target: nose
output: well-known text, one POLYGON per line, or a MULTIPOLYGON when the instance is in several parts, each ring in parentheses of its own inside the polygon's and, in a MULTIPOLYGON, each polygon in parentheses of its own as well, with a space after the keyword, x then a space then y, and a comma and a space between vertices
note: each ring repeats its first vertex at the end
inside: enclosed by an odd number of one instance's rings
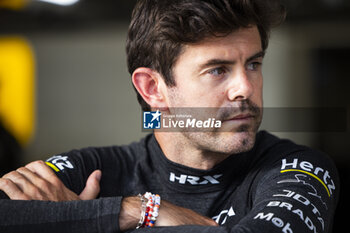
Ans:
POLYGON ((233 75, 233 77, 231 77, 230 82, 228 86, 227 93, 228 99, 231 101, 237 101, 249 99, 253 93, 253 87, 252 83, 247 74, 245 70, 244 69, 242 70, 237 70, 233 75))

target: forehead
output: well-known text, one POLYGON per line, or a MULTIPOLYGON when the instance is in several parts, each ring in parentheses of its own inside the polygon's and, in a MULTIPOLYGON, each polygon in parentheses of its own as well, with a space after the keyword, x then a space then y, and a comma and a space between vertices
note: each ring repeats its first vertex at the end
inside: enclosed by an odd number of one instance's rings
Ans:
POLYGON ((249 57, 258 52, 262 51, 261 38, 258 30, 256 26, 253 26, 248 28, 241 28, 233 32, 226 36, 222 37, 212 37, 206 38, 198 43, 186 45, 184 47, 181 55, 179 56, 178 61, 181 62, 181 60, 190 60, 193 62, 199 62, 211 59, 213 55, 216 58, 228 58, 233 59, 244 58, 249 57))

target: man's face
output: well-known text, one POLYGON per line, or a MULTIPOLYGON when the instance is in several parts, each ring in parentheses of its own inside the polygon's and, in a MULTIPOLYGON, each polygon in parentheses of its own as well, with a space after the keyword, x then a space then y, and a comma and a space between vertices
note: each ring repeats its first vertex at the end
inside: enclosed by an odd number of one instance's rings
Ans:
POLYGON ((263 55, 260 36, 257 27, 243 28, 232 33, 225 37, 214 37, 205 39, 199 43, 184 46, 184 48, 173 68, 173 75, 177 86, 167 88, 167 98, 168 106, 172 108, 184 107, 199 108, 216 108, 216 119, 222 120, 222 128, 216 132, 182 132, 183 139, 200 149, 215 152, 228 154, 244 152, 251 149, 255 141, 255 136, 261 121, 262 115, 262 89, 263 83, 261 66, 263 55))

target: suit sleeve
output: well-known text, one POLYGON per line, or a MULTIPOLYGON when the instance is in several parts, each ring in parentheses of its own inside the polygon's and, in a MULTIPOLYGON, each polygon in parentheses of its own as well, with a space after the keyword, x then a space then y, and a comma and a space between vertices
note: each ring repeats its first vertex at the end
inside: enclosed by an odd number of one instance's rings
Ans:
POLYGON ((320 233, 331 232, 334 213, 337 203, 339 192, 339 178, 335 167, 330 159, 325 155, 319 152, 311 150, 304 150, 279 159, 271 166, 262 166, 262 170, 257 177, 261 177, 256 179, 257 184, 252 198, 253 208, 233 229, 237 229, 237 232, 258 232, 257 229, 264 229, 264 232, 280 232, 293 233, 291 232, 320 233))
POLYGON ((52 156, 46 160, 46 164, 51 168, 65 185, 68 188, 74 192, 79 195, 85 187, 88 176, 95 170, 100 169, 101 171, 102 162, 98 152, 93 148, 87 148, 80 150, 73 150, 73 151, 52 156))
MULTIPOLYGON (((21 233, 42 232, 59 233, 63 232, 70 233, 78 233, 82 232, 87 233, 97 233, 120 232, 119 227, 119 214, 122 197, 106 197, 93 200, 83 201, 56 202, 42 201, 21 201, 0 199, 0 232, 4 233, 11 232, 21 233)), ((46 164, 51 167, 66 186, 73 191, 78 194, 83 190, 88 176, 93 171, 101 168, 101 162, 95 150, 85 150, 81 151, 74 151, 67 153, 53 156, 46 161, 46 164)))
MULTIPOLYGON (((207 227, 201 226, 187 226, 153 229, 150 231, 159 233, 172 232, 216 232, 239 233, 327 233, 332 231, 332 223, 339 193, 339 183, 337 171, 331 160, 326 156, 318 152, 311 150, 305 150, 286 156, 278 158, 273 163, 259 164, 259 170, 254 181, 251 185, 251 210, 234 226, 207 227)), ((148 229, 144 229, 138 232, 148 231, 148 229)))

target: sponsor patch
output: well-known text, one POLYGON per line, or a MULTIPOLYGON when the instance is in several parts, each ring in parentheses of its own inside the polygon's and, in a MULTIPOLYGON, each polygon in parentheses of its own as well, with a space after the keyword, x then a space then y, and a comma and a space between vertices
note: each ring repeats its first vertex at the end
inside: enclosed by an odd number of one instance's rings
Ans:
POLYGON ((221 174, 210 176, 209 175, 201 177, 194 176, 181 174, 182 175, 176 176, 175 173, 171 172, 170 175, 169 180, 174 183, 177 182, 181 184, 185 184, 188 183, 194 185, 205 185, 210 183, 211 184, 218 184, 220 183, 218 179, 219 178, 223 175, 221 174))
POLYGON ((68 156, 56 155, 50 158, 46 161, 46 164, 50 167, 56 172, 62 171, 67 168, 70 169, 74 169, 74 167, 70 161, 68 160, 68 156))
POLYGON ((282 162, 281 169, 280 173, 294 172, 303 173, 317 180, 323 186, 329 197, 332 195, 336 188, 333 180, 330 175, 329 171, 324 169, 320 167, 316 167, 311 163, 307 161, 300 161, 296 158, 291 161, 287 161, 287 159, 283 159, 282 162))

